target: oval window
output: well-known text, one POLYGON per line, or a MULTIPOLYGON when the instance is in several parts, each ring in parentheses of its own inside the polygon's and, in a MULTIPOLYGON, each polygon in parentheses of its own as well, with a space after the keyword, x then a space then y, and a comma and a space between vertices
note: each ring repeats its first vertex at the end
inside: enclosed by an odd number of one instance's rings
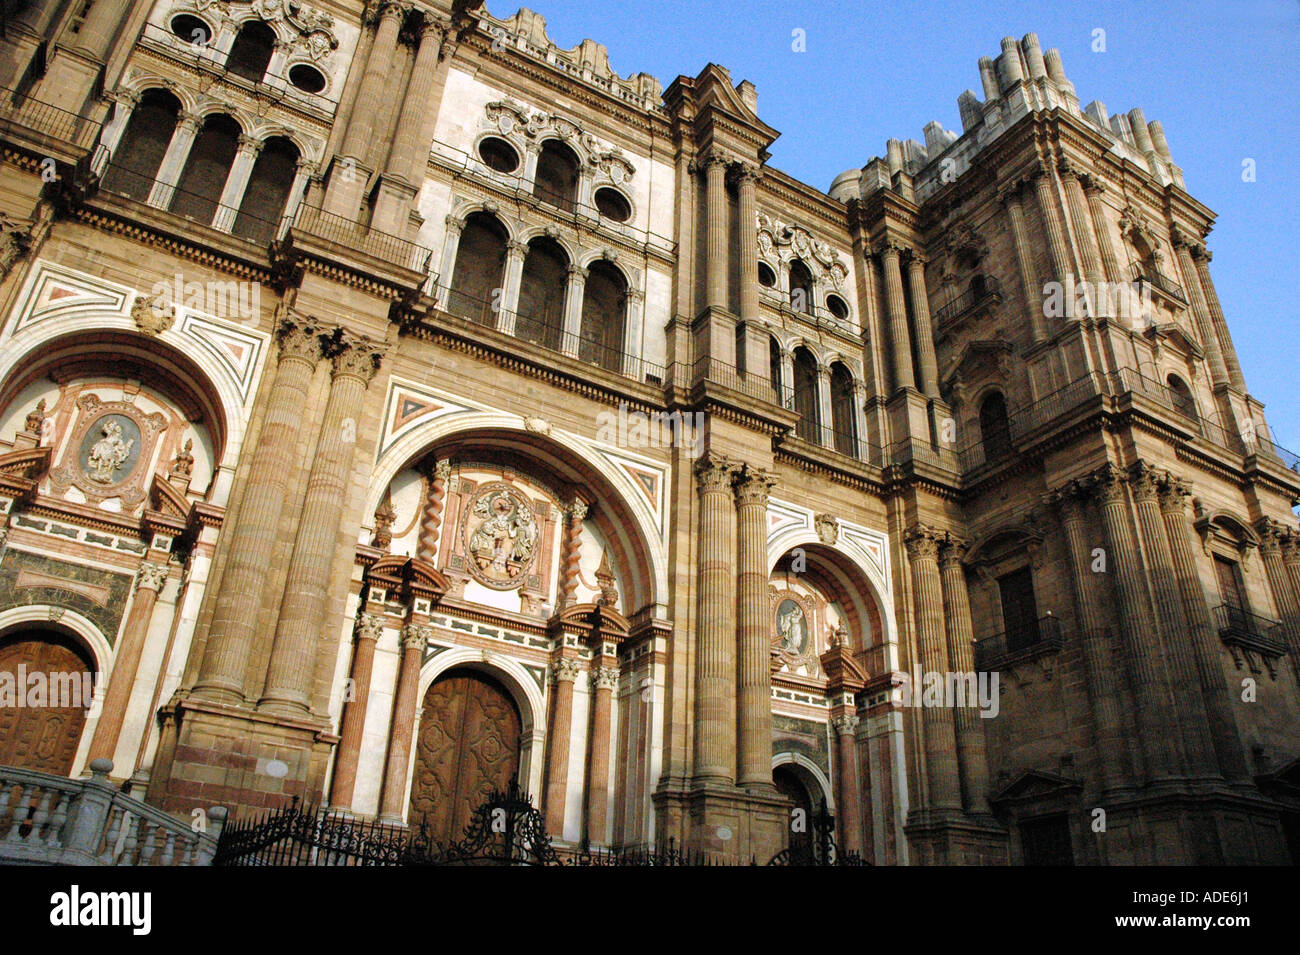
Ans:
POLYGON ((776 277, 775 273, 771 267, 765 263, 761 262, 758 265, 758 280, 761 286, 768 288, 773 288, 776 284, 776 277))
POLYGON ((595 196, 596 206, 601 216, 620 223, 628 221, 631 215, 631 209, 627 200, 621 193, 614 189, 606 187, 597 190, 595 196))
POLYGON ((518 152, 507 142, 499 138, 489 137, 481 141, 478 148, 479 156, 484 163, 497 172, 506 173, 514 172, 518 168, 519 162, 518 152))
POLYGON ((210 42, 212 34, 209 26, 202 20, 194 15, 183 14, 175 17, 171 20, 170 26, 174 35, 186 42, 205 46, 210 42))
POLYGON ((288 76, 290 83, 299 90, 314 94, 319 93, 326 87, 326 80, 322 73, 313 67, 305 64, 296 64, 290 68, 288 76))
POLYGON ((827 295, 826 304, 828 309, 836 319, 843 321, 847 319, 849 315, 849 310, 847 304, 839 297, 835 295, 827 295))

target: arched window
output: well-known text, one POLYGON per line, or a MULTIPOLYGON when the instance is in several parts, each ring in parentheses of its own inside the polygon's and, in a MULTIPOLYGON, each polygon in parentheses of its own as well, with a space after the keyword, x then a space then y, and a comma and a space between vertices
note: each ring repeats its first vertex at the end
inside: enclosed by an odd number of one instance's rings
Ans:
POLYGON ((518 302, 515 333, 518 338, 556 350, 560 350, 569 259, 563 248, 554 239, 540 237, 530 240, 524 262, 518 302))
POLYGON ((259 20, 250 20, 243 25, 232 45, 227 61, 227 68, 230 72, 254 82, 260 82, 263 78, 273 53, 276 39, 274 31, 265 23, 259 20))
POLYGON ((449 312, 484 325, 492 326, 496 325, 496 310, 499 306, 499 291, 502 287, 508 233, 503 225, 489 213, 477 212, 468 216, 460 237, 455 265, 450 284, 447 307, 449 312))
POLYGON ((623 347, 624 323, 627 283, 622 273, 610 263, 600 260, 591 264, 584 287, 579 355, 582 360, 594 363, 612 371, 619 371, 623 347))
POLYGON ((857 456, 857 440, 854 410, 854 388, 852 375, 848 368, 841 363, 837 362, 831 366, 831 407, 835 449, 844 455, 857 456))
POLYGON ((212 115, 207 118, 193 143, 169 207, 172 212, 209 224, 213 221, 237 150, 241 128, 235 120, 225 115, 212 115))
POLYGON ((817 360, 807 348, 801 347, 794 351, 794 409, 799 418, 796 428, 797 435, 807 441, 818 443, 820 435, 820 415, 818 391, 818 371, 817 360))
POLYGON ((782 352, 779 344, 776 339, 769 337, 769 370, 770 378, 778 404, 785 406, 788 386, 783 379, 783 371, 782 352))
POLYGON ((979 422, 982 442, 986 461, 991 462, 1004 457, 1011 452, 1010 430, 1004 395, 999 392, 991 392, 982 403, 979 412, 979 422))
POLYGON ((248 185, 232 230, 232 234, 261 243, 270 242, 276 235, 279 220, 284 211, 296 175, 299 150, 287 137, 275 137, 267 140, 252 168, 248 185))
POLYGON ((1175 410, 1182 415, 1194 421, 1200 420, 1195 401, 1188 385, 1179 376, 1171 374, 1167 379, 1167 383, 1172 393, 1172 398, 1175 410))
POLYGON ((551 139, 543 144, 538 158, 534 180, 533 195, 542 200, 567 212, 575 210, 579 169, 578 157, 573 150, 559 140, 551 139))
POLYGON ((181 107, 180 101, 171 93, 164 90, 153 89, 145 92, 132 113, 103 180, 104 189, 142 201, 147 199, 175 129, 181 107))
POLYGON ((801 260, 795 259, 790 263, 789 272, 790 304, 794 311, 809 314, 813 314, 813 278, 810 270, 801 260))

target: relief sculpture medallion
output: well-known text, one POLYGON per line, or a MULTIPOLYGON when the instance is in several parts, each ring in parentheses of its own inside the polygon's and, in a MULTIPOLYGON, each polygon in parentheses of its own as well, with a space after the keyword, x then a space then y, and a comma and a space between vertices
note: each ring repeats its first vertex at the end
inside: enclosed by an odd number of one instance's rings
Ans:
POLYGON ((491 588, 505 590, 518 588, 525 582, 527 570, 534 562, 539 541, 539 531, 533 508, 523 495, 506 483, 494 482, 483 486, 474 498, 464 530, 468 569, 478 581, 491 588))

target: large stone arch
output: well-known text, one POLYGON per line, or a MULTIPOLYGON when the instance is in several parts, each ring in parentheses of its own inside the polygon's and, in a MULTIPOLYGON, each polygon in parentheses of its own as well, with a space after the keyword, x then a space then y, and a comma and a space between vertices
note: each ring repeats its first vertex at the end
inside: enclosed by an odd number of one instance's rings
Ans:
MULTIPOLYGON (((774 770, 783 765, 790 765, 806 784, 810 781, 819 793, 829 812, 835 813, 834 788, 828 778, 816 764, 803 754, 789 751, 783 751, 773 755, 770 767, 774 770)), ((816 796, 816 791, 809 794, 816 796)))
POLYGON ((544 434, 526 427, 523 418, 505 413, 468 411, 443 416, 411 429, 384 451, 374 468, 364 514, 373 514, 383 493, 397 473, 438 448, 462 446, 471 439, 490 446, 505 447, 555 471, 557 475, 571 482, 582 480, 611 520, 602 529, 616 547, 627 577, 629 616, 652 603, 655 617, 661 619, 668 600, 667 559, 656 516, 630 476, 601 454, 595 445, 574 434, 554 432, 544 434))

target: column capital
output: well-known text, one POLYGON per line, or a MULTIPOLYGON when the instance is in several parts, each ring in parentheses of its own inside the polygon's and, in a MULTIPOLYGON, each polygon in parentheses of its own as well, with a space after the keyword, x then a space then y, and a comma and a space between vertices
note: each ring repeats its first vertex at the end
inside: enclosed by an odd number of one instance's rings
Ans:
POLYGON ((345 331, 332 344, 330 356, 333 364, 332 376, 336 378, 347 377, 357 378, 367 385, 373 379, 381 364, 386 349, 383 345, 363 336, 355 337, 345 331))
POLYGON ((168 566, 146 561, 141 564, 138 570, 135 583, 137 589, 144 590, 161 591, 166 582, 168 574, 168 566))
POLYGON ((1190 251, 1193 259, 1198 267, 1203 267, 1208 266, 1213 256, 1212 252, 1203 244, 1197 244, 1192 246, 1190 251))
POLYGON ((1080 173, 1080 182, 1089 198, 1097 197, 1103 194, 1110 188, 1108 182, 1099 175, 1094 172, 1080 173))
POLYGON ((729 166, 736 162, 735 158, 719 153, 712 153, 703 157, 697 157, 695 163, 698 169, 708 173, 712 167, 721 166, 724 173, 729 166))
POLYGON ((731 176, 738 186, 743 185, 753 185, 762 178, 763 174, 761 167, 744 161, 735 161, 729 165, 731 176))
POLYGON ((326 331, 315 319, 289 311, 291 315, 282 320, 276 332, 280 347, 280 359, 293 358, 304 361, 313 365, 322 357, 323 351, 321 340, 326 331))
POLYGON ((589 270, 581 266, 572 263, 567 270, 568 279, 570 283, 584 283, 589 274, 589 270))
POLYGON ((1140 502, 1157 500, 1159 493, 1159 487, 1164 475, 1144 461, 1138 461, 1129 469, 1129 481, 1135 501, 1140 502))
POLYGON ((416 624, 406 624, 401 630, 401 639, 404 650, 418 650, 422 654, 426 647, 428 640, 432 637, 433 630, 431 626, 416 624))
POLYGON ((839 735, 852 735, 856 729, 860 722, 860 718, 852 713, 847 715, 837 716, 832 719, 832 725, 839 735))
POLYGON ((576 498, 563 508, 570 523, 581 524, 585 519, 589 509, 589 505, 583 500, 579 498, 576 498))
POLYGON ((909 269, 915 272, 919 270, 923 270, 929 259, 925 253, 918 249, 913 248, 908 250, 908 263, 909 269))
POLYGON ((939 561, 942 567, 955 564, 960 566, 971 543, 967 540, 947 532, 939 542, 939 561))
POLYGON ((1009 208, 1013 206, 1021 206, 1023 199, 1022 194, 1027 182, 1023 179, 1017 179, 1001 186, 998 191, 997 198, 1000 203, 1009 208))
POLYGON ((1294 528, 1285 528, 1285 535, 1281 538, 1282 556, 1284 563, 1290 565, 1300 563, 1300 533, 1294 528))
POLYGON ((892 256, 896 258, 909 251, 911 249, 899 239, 892 237, 886 237, 880 242, 879 253, 882 259, 887 256, 892 256))
POLYGON ((1181 225, 1175 224, 1170 228, 1170 237, 1171 243, 1176 252, 1186 249, 1189 253, 1200 244, 1198 237, 1181 225))
POLYGON ((354 637, 358 640, 378 640, 384 628, 384 621, 382 615, 363 612, 357 619, 354 629, 354 637))
POLYGON ((904 532, 904 543, 909 559, 936 561, 942 533, 925 525, 917 525, 904 532))
POLYGON ((776 477, 771 473, 747 464, 734 473, 734 488, 738 505, 757 505, 766 506, 769 491, 776 483, 776 477))
POLYGON ((185 131, 191 133, 196 133, 202 124, 204 117, 198 115, 187 111, 182 111, 178 116, 176 127, 177 131, 185 131))
POLYGON ((1083 175, 1083 172, 1080 166, 1074 161, 1067 157, 1063 157, 1058 161, 1057 168, 1058 172, 1062 179, 1067 181, 1072 180, 1080 181, 1083 175))
POLYGON ((552 685, 561 682, 574 683, 580 671, 578 660, 570 658, 563 658, 552 663, 549 672, 549 680, 552 685))
POLYGON ((124 89, 119 89, 110 95, 110 99, 117 104, 127 106, 133 109, 139 104, 142 94, 138 90, 124 89))
POLYGON ((606 689, 613 690, 617 688, 619 677, 619 670, 615 667, 605 667, 601 666, 590 670, 590 679, 593 686, 597 689, 606 689))
POLYGON ((449 458, 439 459, 432 471, 434 477, 445 482, 449 479, 452 465, 449 458))
POLYGON ((1182 515, 1184 513, 1187 498, 1191 496, 1191 489, 1184 480, 1167 473, 1163 477, 1158 487, 1158 493, 1159 501, 1162 512, 1182 515))
POLYGON ((708 452, 697 461, 695 468, 695 475, 701 491, 729 491, 737 468, 735 463, 713 452, 708 452))
POLYGON ((399 22, 407 16, 412 8, 412 4, 404 0, 371 0, 363 18, 364 25, 373 26, 385 19, 397 19, 399 22))
POLYGON ((1289 529, 1279 521, 1264 516, 1254 525, 1260 540, 1259 546, 1261 553, 1269 556, 1281 554, 1283 545, 1290 533, 1289 529))
POLYGON ((448 214, 444 220, 446 230, 448 234, 460 235, 464 227, 464 222, 455 216, 448 214))
POLYGON ((1127 482, 1127 475, 1118 467, 1112 463, 1108 463, 1097 470, 1088 478, 1088 486, 1100 505, 1104 506, 1124 502, 1125 498, 1124 486, 1127 482))
POLYGON ((507 257, 516 256, 520 258, 525 257, 529 249, 528 244, 520 242, 511 238, 506 244, 507 257))

